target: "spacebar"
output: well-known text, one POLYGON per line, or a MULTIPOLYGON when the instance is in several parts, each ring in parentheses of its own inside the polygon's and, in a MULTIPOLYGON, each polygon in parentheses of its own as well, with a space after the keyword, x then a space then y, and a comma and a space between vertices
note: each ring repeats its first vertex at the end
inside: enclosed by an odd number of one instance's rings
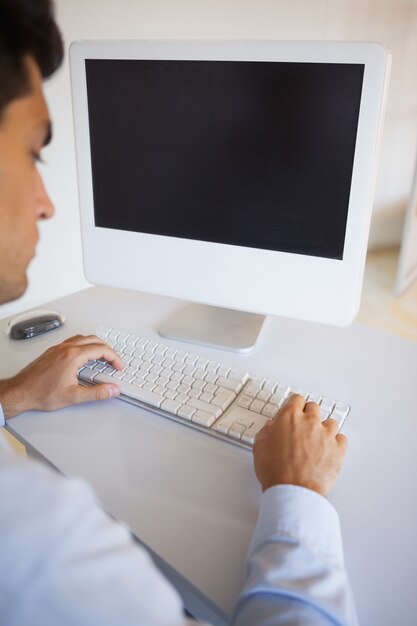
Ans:
POLYGON ((120 387, 121 393, 131 398, 159 408, 164 399, 161 395, 155 394, 148 390, 142 389, 141 387, 120 381, 116 381, 106 374, 99 374, 94 378, 94 382, 116 383, 120 387))

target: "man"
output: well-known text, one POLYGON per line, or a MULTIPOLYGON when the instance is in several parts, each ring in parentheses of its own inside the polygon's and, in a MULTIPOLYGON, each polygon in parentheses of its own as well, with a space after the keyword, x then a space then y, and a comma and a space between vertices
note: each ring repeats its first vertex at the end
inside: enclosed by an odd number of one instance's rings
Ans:
MULTIPOLYGON (((95 502, 91 489, 83 482, 64 478, 38 464, 14 456, 11 452, 0 453, 0 573, 2 582, 0 594, 0 623, 32 625, 66 624, 105 625, 109 624, 188 625, 177 593, 161 576, 144 550, 134 543, 126 529, 109 518, 95 502)), ((343 562, 339 523, 336 512, 324 497, 335 482, 345 453, 346 441, 332 419, 321 424, 317 404, 305 402, 301 396, 292 396, 273 422, 268 423, 260 433, 254 447, 254 469, 263 490, 261 510, 247 560, 246 584, 237 602, 233 622, 240 626, 283 624, 355 624, 356 619, 343 562)), ((0 303, 19 297, 26 290, 26 269, 34 254, 37 238, 36 220, 50 218, 54 211, 35 166, 43 147, 51 138, 51 124, 42 91, 42 80, 58 67, 62 58, 62 45, 49 0, 0 0, 0 303)), ((54 347, 11 379, 0 381, 0 402, 5 419, 31 409, 50 411, 75 403, 111 398, 119 393, 117 385, 107 384, 89 388, 77 385, 77 369, 89 359, 104 358, 119 369, 123 367, 115 352, 95 337, 76 336, 54 347)))

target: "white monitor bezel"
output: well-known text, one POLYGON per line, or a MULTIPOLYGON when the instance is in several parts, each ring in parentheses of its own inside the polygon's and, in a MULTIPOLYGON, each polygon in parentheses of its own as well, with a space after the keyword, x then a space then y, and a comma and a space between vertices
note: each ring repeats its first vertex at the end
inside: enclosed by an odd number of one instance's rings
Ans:
POLYGON ((84 267, 86 278, 91 282, 170 296, 201 303, 259 313, 277 315, 343 326, 352 323, 359 307, 371 214, 376 172, 376 157, 385 106, 391 54, 379 43, 239 41, 105 41, 75 42, 71 45, 70 56, 84 267), (101 228, 95 226, 91 167, 85 59, 221 60, 320 63, 359 63, 365 65, 343 259, 342 261, 281 252, 101 228))

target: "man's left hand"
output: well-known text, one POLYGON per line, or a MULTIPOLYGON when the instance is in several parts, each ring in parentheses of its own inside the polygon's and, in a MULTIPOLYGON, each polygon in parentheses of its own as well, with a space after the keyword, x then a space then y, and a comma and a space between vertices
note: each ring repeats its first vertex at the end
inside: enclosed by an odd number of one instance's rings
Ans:
POLYGON ((68 339, 62 343, 50 348, 37 359, 12 378, 0 382, 0 399, 5 417, 8 418, 29 410, 52 411, 74 404, 97 400, 104 400, 120 395, 120 390, 117 384, 102 384, 89 387, 79 385, 77 377, 78 370, 90 360, 103 359, 107 361, 116 369, 120 370, 124 367, 120 358, 109 346, 93 335, 89 336, 78 335, 68 339))

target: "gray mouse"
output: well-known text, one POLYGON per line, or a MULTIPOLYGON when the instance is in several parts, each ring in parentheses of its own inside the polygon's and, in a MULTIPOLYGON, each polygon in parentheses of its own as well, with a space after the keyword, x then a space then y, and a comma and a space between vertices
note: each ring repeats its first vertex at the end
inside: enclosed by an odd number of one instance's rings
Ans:
POLYGON ((20 315, 14 318, 7 324, 6 333, 13 339, 26 339, 34 337, 59 327, 66 321, 64 315, 57 311, 49 310, 33 310, 20 315))

